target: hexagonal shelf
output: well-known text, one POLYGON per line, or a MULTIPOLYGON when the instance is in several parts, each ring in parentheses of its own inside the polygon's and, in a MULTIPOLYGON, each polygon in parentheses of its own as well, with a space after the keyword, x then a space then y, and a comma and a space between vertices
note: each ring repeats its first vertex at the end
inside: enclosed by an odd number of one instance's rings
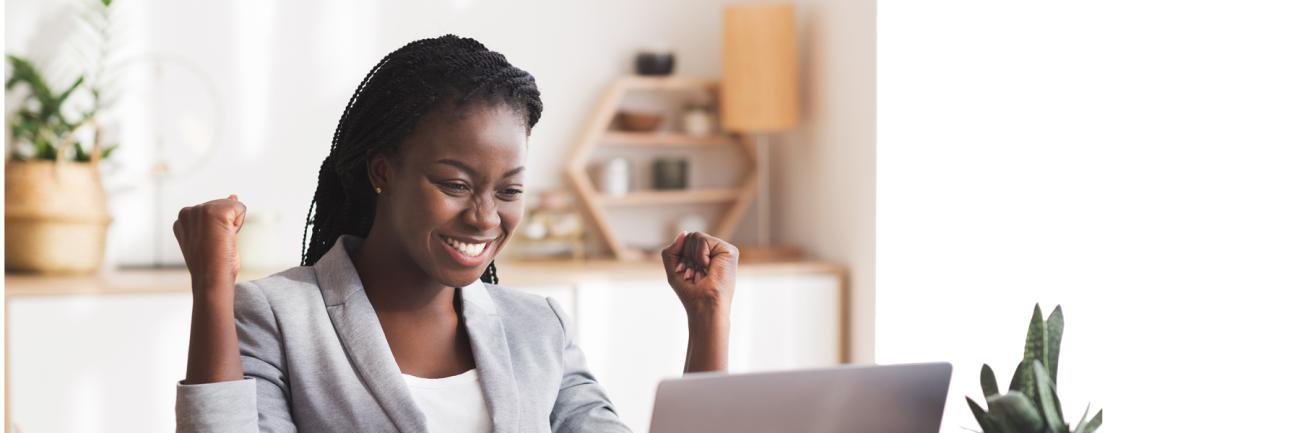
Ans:
POLYGON ((566 171, 577 192, 579 198, 591 216, 607 246, 620 260, 633 260, 641 258, 641 253, 625 248, 613 228, 606 207, 653 206, 672 204, 730 203, 721 217, 712 223, 709 233, 724 239, 729 239, 754 196, 759 181, 756 168, 756 150, 752 141, 742 135, 722 133, 701 137, 671 132, 637 132, 615 131, 608 128, 625 96, 632 91, 660 91, 669 92, 704 91, 713 94, 715 102, 719 86, 718 80, 677 77, 654 77, 632 76, 616 80, 602 95, 585 128, 569 161, 566 171), (684 148, 714 146, 737 146, 745 157, 745 172, 737 186, 729 188, 690 189, 670 191, 634 191, 622 196, 609 196, 598 191, 587 171, 589 159, 596 147, 601 145, 627 147, 661 147, 684 148))

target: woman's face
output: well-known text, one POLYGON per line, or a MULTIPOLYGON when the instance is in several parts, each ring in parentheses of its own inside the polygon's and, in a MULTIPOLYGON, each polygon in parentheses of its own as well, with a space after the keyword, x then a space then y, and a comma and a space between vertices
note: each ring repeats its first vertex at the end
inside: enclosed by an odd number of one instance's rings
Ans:
POLYGON ((372 181, 383 190, 377 205, 375 225, 371 231, 388 229, 408 256, 434 280, 451 287, 464 287, 479 278, 510 237, 524 213, 523 193, 527 132, 519 114, 504 104, 472 105, 465 111, 439 110, 424 116, 413 132, 402 141, 396 157, 379 156, 371 159, 369 167, 372 181))

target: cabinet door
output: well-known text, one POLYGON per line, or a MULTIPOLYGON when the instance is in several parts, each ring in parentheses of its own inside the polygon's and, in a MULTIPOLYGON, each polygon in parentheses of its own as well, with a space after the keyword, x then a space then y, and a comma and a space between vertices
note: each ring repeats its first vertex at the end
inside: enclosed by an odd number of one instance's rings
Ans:
POLYGON ((10 419, 15 431, 48 433, 137 432, 174 432, 175 383, 183 378, 187 354, 191 301, 189 293, 139 295, 20 297, 8 300, 8 336, 10 419))
POLYGON ((686 319, 683 308, 670 286, 663 280, 624 280, 620 281, 591 281, 578 287, 577 312, 579 320, 577 341, 584 351, 590 368, 597 379, 607 391, 621 419, 635 432, 647 431, 656 387, 660 379, 680 376, 683 368, 688 337, 686 319))
POLYGON ((730 365, 732 372, 748 372, 801 369, 831 366, 841 363, 841 280, 837 274, 793 274, 746 278, 738 280, 731 330, 730 365))
MULTIPOLYGON (((578 341, 586 354, 590 368, 608 392, 621 418, 636 432, 647 431, 657 385, 662 379, 680 377, 684 364, 688 333, 685 312, 670 286, 663 280, 589 281, 579 286, 577 295, 578 341)), ((790 274, 739 279, 732 311, 730 365, 732 373, 834 366, 840 362, 840 278, 834 274, 790 274)))

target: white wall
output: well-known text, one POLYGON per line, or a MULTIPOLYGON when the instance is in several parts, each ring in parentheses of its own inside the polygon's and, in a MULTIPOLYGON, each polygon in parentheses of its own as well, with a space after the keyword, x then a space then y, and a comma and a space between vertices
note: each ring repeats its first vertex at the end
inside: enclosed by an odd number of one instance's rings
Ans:
MULTIPOLYGON (((254 210, 274 213, 279 219, 265 230, 268 255, 284 264, 296 264, 305 213, 316 183, 316 174, 342 110, 362 76, 386 53, 412 40, 449 33, 475 37, 537 77, 545 104, 544 116, 534 132, 529 157, 530 191, 567 185, 560 171, 599 93, 616 77, 631 72, 631 59, 637 48, 658 43, 675 49, 679 75, 718 76, 722 0, 610 1, 606 0, 528 1, 482 0, 352 2, 339 0, 270 2, 243 0, 224 2, 142 0, 118 3, 118 56, 124 60, 159 55, 191 65, 208 76, 220 97, 220 124, 215 131, 218 149, 202 164, 167 181, 156 196, 147 174, 153 160, 154 131, 171 125, 151 125, 142 120, 148 112, 139 106, 121 107, 123 146, 114 160, 126 166, 110 179, 115 220, 111 234, 110 263, 152 263, 155 247, 162 249, 164 262, 181 262, 168 227, 179 207, 236 192, 254 210)), ((65 22, 77 1, 14 0, 6 3, 6 51, 46 59, 63 38, 56 23, 65 22)), ((181 77, 172 95, 149 95, 171 102, 175 110, 194 110, 199 121, 211 116, 198 79, 181 77), (192 102, 175 96, 179 93, 196 97, 192 102)), ((142 60, 132 60, 121 83, 136 92, 155 87, 142 60)))
POLYGON ((1300 383, 1296 290, 1300 288, 1300 30, 1300 11, 1289 1, 1184 2, 1145 0, 1072 2, 982 1, 882 1, 879 10, 877 361, 951 360, 956 370, 943 432, 977 427, 961 397, 979 395, 977 372, 981 363, 991 363, 1005 386, 1019 355, 1032 304, 1064 305, 1066 324, 1059 384, 1067 418, 1073 423, 1088 403, 1107 412, 1106 431, 1293 431, 1300 383))
POLYGON ((875 0, 806 0, 799 3, 802 39, 799 54, 804 58, 801 73, 805 115, 798 129, 773 141, 773 230, 777 241, 802 246, 812 256, 845 264, 849 269, 850 295, 850 347, 852 362, 872 363, 874 345, 875 263, 875 0))

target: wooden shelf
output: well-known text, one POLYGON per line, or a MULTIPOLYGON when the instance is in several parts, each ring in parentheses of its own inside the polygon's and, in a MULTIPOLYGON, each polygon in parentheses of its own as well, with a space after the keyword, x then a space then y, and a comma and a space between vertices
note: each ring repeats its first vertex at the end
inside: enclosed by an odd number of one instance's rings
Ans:
POLYGON ((735 145, 738 141, 734 136, 726 134, 716 134, 705 136, 695 136, 683 133, 661 132, 639 132, 611 131, 604 134, 601 140, 604 146, 634 146, 657 147, 702 146, 735 145))
POLYGON ((673 191, 641 191, 631 192, 624 196, 616 196, 601 195, 600 200, 602 204, 613 206, 634 206, 723 202, 735 201, 742 194, 742 190, 729 188, 720 188, 718 189, 693 189, 673 191))
POLYGON ((714 79, 671 76, 656 77, 652 76, 631 76, 620 79, 620 84, 627 90, 696 90, 700 89, 711 90, 716 89, 719 85, 719 81, 714 79))
POLYGON ((609 249, 621 260, 637 260, 639 256, 624 247, 613 227, 606 208, 618 207, 691 204, 720 204, 726 206, 722 213, 711 226, 712 234, 723 239, 730 238, 753 198, 758 184, 756 165, 756 150, 752 141, 744 135, 720 133, 699 137, 677 132, 637 132, 609 130, 622 101, 630 92, 641 91, 661 92, 674 91, 707 92, 716 100, 720 87, 719 80, 706 78, 629 76, 613 82, 602 95, 593 110, 565 170, 579 198, 609 249), (733 188, 692 189, 677 191, 640 191, 617 197, 601 195, 589 174, 590 158, 597 147, 654 149, 695 150, 719 146, 734 146, 742 152, 749 169, 733 188))

